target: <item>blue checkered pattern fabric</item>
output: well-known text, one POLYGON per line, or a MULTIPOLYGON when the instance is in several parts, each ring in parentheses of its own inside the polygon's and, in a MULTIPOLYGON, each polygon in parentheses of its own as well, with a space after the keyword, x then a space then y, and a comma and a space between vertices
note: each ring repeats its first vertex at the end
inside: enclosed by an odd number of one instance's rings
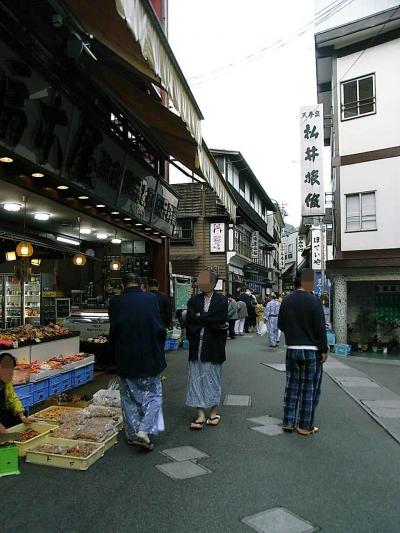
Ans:
POLYGON ((320 360, 320 352, 314 350, 288 349, 286 356, 286 386, 284 400, 284 415, 283 424, 298 427, 302 429, 311 430, 314 424, 315 411, 319 401, 322 376, 322 364, 320 360))

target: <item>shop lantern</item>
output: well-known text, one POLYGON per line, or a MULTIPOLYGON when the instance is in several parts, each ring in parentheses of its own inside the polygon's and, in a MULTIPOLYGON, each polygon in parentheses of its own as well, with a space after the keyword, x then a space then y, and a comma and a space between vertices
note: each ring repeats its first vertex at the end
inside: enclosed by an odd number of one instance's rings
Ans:
POLYGON ((116 259, 115 259, 111 261, 110 266, 110 270, 113 271, 117 271, 121 270, 121 266, 122 266, 120 261, 116 259))
MULTIPOLYGON (((74 265, 81 267, 86 265, 87 259, 85 255, 80 252, 78 252, 78 253, 74 255, 72 260, 74 265)), ((81 229, 81 221, 79 216, 78 218, 78 222, 79 226, 78 229, 79 233, 79 237, 78 239, 80 243, 81 229)))
MULTIPOLYGON (((33 248, 32 244, 24 240, 19 243, 18 244, 16 248, 16 255, 19 257, 24 258, 31 257, 33 254, 33 248)), ((25 196, 23 197, 24 209, 24 238, 26 235, 26 214, 27 200, 25 196)))
POLYGON ((6 252, 6 261, 16 261, 16 252, 14 251, 8 251, 10 252, 6 252))
POLYGON ((87 260, 85 255, 81 253, 78 253, 73 256, 73 264, 76 266, 83 266, 85 265, 87 260))
POLYGON ((17 245, 16 250, 16 254, 20 257, 29 257, 33 255, 33 248, 32 244, 26 241, 22 241, 17 245))

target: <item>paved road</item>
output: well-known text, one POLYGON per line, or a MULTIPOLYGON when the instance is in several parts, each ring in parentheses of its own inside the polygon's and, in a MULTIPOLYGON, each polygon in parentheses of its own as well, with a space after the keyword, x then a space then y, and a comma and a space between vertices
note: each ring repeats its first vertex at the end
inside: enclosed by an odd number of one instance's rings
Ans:
MULTIPOLYGON (((224 368, 224 394, 251 395, 252 403, 247 407, 222 406, 221 411, 223 419, 219 427, 196 432, 187 430, 192 414, 185 405, 186 363, 187 352, 182 351, 170 353, 165 385, 165 411, 167 430, 157 441, 157 450, 147 456, 126 446, 123 439, 87 472, 73 472, 23 464, 20 476, 0 479, 1 519, 0 531, 7 533, 22 532, 53 532, 84 533, 113 531, 118 533, 133 532, 252 532, 240 519, 272 508, 284 507, 327 532, 338 533, 399 532, 400 462, 400 446, 343 391, 328 377, 324 378, 323 391, 317 422, 321 430, 320 434, 309 438, 294 435, 267 436, 249 429, 255 425, 246 419, 266 415, 280 418, 284 381, 284 374, 259 363, 284 362, 284 351, 266 348, 266 339, 250 336, 228 342, 228 361, 224 368), (164 475, 154 466, 171 462, 159 451, 180 446, 191 446, 209 455, 198 462, 213 472, 194 478, 176 481, 164 475)), ((274 533, 288 530, 275 528, 274 533)))

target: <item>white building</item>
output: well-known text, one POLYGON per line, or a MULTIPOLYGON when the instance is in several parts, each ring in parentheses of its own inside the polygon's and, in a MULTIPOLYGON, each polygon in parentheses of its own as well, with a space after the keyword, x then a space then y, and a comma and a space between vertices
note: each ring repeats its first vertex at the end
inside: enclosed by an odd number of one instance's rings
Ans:
POLYGON ((334 282, 334 328, 339 342, 350 341, 364 345, 376 343, 378 338, 384 344, 391 344, 396 334, 394 327, 389 332, 387 322, 399 319, 400 299, 400 235, 399 231, 400 181, 400 100, 398 94, 400 83, 400 6, 386 10, 315 35, 318 98, 324 105, 324 125, 325 143, 332 146, 332 187, 334 198, 333 260, 327 263, 328 274, 334 282))

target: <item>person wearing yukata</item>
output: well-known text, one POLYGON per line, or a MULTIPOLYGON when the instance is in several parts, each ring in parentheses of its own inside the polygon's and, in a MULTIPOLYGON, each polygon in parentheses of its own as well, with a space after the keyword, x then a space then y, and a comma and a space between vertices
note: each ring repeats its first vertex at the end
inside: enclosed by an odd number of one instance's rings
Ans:
POLYGON ((30 424, 33 420, 26 416, 21 402, 15 392, 13 386, 12 381, 14 369, 16 365, 16 359, 9 353, 2 353, 0 356, 0 434, 5 432, 9 428, 21 423, 30 424))
POLYGON ((226 359, 225 349, 227 336, 228 322, 228 301, 225 296, 214 291, 219 277, 214 272, 203 271, 198 274, 197 283, 201 293, 191 297, 187 305, 186 326, 186 335, 189 342, 189 368, 186 405, 197 409, 197 415, 189 427, 193 430, 202 430, 205 424, 211 426, 217 426, 222 418, 217 412, 221 399, 222 365, 226 359), (209 410, 208 417, 205 413, 209 410))
POLYGON ((272 294, 270 300, 267 304, 265 309, 264 316, 267 321, 268 325, 268 331, 269 337, 270 347, 277 347, 279 341, 278 338, 279 334, 278 323, 278 317, 281 303, 277 299, 275 294, 272 294))
POLYGON ((295 291, 286 297, 283 302, 280 310, 278 322, 279 328, 284 332, 287 347, 286 360, 286 385, 284 399, 283 431, 290 432, 296 430, 300 434, 306 436, 317 433, 319 429, 314 426, 315 411, 319 402, 323 369, 323 364, 328 357, 327 335, 323 308, 319 298, 312 294, 314 283, 314 271, 306 268, 302 273, 297 274, 295 282, 295 291))
POLYGON ((164 424, 162 410, 162 388, 160 374, 166 367, 164 348, 166 335, 165 326, 161 320, 157 296, 149 292, 142 291, 139 278, 134 273, 127 273, 122 280, 124 290, 123 294, 112 298, 109 305, 110 331, 109 338, 110 346, 115 355, 120 383, 121 404, 124 418, 127 443, 151 451, 155 447, 150 437, 164 430, 164 424))

